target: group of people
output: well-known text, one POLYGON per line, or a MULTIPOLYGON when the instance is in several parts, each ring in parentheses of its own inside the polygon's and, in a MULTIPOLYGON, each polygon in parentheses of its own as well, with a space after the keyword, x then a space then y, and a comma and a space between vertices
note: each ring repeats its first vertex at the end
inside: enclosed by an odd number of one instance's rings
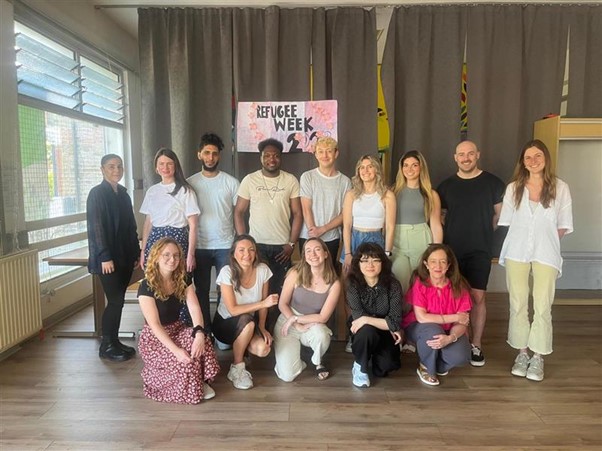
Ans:
POLYGON ((543 380, 543 356, 552 352, 551 308, 556 278, 561 273, 560 237, 573 231, 569 187, 553 175, 549 151, 541 141, 529 141, 522 150, 510 185, 478 167, 480 154, 475 144, 464 140, 454 151, 458 172, 433 189, 424 155, 414 150, 402 155, 393 189, 386 187, 379 158, 371 155, 361 156, 351 180, 335 168, 339 152, 335 139, 320 137, 313 151, 319 167, 304 173, 300 179, 281 169, 283 144, 272 138, 258 144, 261 168, 240 181, 218 169, 223 142, 216 134, 204 134, 197 152, 202 170, 186 180, 175 152, 160 148, 155 157, 155 167, 162 181, 148 189, 140 211, 146 215, 140 249, 130 198, 121 184, 123 161, 116 155, 106 155, 100 163, 104 181, 90 192, 87 208, 91 273, 98 274, 107 298, 99 357, 115 361, 129 360, 137 351, 119 341, 118 333, 125 292, 136 264, 146 271, 138 295, 145 322, 138 348, 144 362, 143 377, 145 395, 158 401, 193 403, 216 396, 210 385, 219 370, 213 340, 223 349, 232 348, 233 360, 226 377, 239 389, 253 388, 253 378, 247 367, 248 355, 266 357, 274 347, 276 375, 284 381, 293 381, 310 363, 319 381, 332 374, 324 359, 333 332, 327 325, 341 297, 345 296, 349 314, 350 350, 353 354, 352 379, 354 386, 370 387, 370 374, 381 378, 400 367, 400 344, 416 350, 420 362, 416 372, 423 383, 434 386, 452 368, 464 364, 485 365, 482 340, 486 317, 485 293, 491 267, 493 234, 497 225, 510 226, 499 261, 506 269, 510 303, 509 345, 519 350, 511 374, 535 380, 543 380), (218 307, 212 320, 209 302, 212 267, 217 271, 218 307), (528 321, 529 273, 533 275, 534 318, 528 321), (291 269, 291 255, 298 244, 301 258, 291 269))

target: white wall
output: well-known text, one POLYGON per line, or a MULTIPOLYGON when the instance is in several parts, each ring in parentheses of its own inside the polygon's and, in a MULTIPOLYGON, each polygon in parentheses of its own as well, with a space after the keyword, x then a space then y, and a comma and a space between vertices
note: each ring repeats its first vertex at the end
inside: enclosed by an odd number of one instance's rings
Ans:
MULTIPOLYGON (((69 0, 25 0, 12 3, 6 0, 0 0, 0 166, 4 205, 1 205, 8 233, 23 231, 22 196, 18 139, 18 110, 15 65, 13 18, 18 17, 36 17, 36 13, 44 18, 43 22, 48 22, 59 27, 65 34, 81 42, 83 47, 91 47, 112 58, 127 69, 126 78, 129 84, 129 122, 130 128, 127 132, 131 144, 132 156, 125 161, 129 164, 129 179, 124 182, 132 190, 134 178, 141 178, 140 137, 140 94, 138 47, 136 39, 121 28, 102 11, 94 8, 93 3, 69 0)), ((45 319, 92 294, 92 283, 84 268, 41 285, 43 319, 45 319)), ((133 199, 140 199, 141 193, 133 192, 133 199)))

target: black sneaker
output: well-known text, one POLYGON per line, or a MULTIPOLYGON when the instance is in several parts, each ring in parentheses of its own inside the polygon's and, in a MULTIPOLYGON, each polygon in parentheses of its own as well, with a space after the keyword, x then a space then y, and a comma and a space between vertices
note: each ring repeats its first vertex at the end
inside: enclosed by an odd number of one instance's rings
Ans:
POLYGON ((485 359, 481 349, 473 344, 471 344, 471 359, 470 364, 473 366, 480 367, 485 365, 485 359))

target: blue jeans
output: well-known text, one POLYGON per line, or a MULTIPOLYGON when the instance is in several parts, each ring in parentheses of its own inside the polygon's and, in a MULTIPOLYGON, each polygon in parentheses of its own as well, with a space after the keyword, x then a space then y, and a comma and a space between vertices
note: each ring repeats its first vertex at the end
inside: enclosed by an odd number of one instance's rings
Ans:
MULTIPOLYGON (((224 265, 229 264, 229 249, 196 249, 195 253, 196 267, 193 273, 194 281, 196 289, 196 294, 198 298, 203 316, 205 328, 211 332, 210 298, 209 294, 211 286, 211 271, 212 267, 216 267, 216 277, 224 265)), ((217 302, 220 303, 220 289, 217 285, 217 302)))

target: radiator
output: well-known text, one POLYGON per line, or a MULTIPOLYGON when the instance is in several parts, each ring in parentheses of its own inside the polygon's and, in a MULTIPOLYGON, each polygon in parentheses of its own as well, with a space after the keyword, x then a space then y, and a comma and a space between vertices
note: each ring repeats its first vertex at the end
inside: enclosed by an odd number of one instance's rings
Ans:
POLYGON ((40 287, 38 267, 38 250, 31 250, 0 257, 0 353, 18 344, 22 341, 42 331, 42 320, 40 298, 40 287))

